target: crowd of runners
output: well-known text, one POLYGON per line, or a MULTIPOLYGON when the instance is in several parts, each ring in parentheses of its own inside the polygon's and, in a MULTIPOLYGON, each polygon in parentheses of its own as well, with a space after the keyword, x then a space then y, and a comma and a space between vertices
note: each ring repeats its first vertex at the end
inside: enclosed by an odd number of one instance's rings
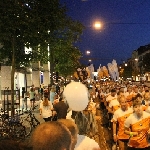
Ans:
POLYGON ((149 150, 150 148, 150 87, 149 87, 144 84, 140 83, 136 84, 131 82, 118 83, 119 82, 96 82, 92 84, 92 88, 88 91, 90 91, 90 96, 91 100, 96 100, 97 98, 99 102, 98 104, 100 105, 96 105, 97 108, 100 107, 103 116, 107 121, 101 125, 105 125, 112 134, 113 138, 112 138, 115 145, 118 145, 119 149, 120 150, 127 150, 125 149, 132 150, 149 150))

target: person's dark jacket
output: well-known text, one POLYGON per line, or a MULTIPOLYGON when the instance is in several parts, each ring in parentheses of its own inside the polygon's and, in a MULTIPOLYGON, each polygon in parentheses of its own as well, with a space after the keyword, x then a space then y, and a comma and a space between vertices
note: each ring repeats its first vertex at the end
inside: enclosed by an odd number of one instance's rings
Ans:
POLYGON ((57 113, 57 118, 60 119, 66 119, 67 113, 68 107, 69 109, 68 103, 67 105, 64 101, 60 100, 59 101, 59 102, 54 105, 54 109, 57 113))

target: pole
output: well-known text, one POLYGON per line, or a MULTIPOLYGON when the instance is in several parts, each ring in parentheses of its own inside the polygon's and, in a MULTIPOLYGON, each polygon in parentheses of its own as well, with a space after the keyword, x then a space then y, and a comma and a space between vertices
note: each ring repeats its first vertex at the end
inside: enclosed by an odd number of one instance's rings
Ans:
POLYGON ((0 104, 2 99, 1 92, 1 61, 0 63, 0 104))

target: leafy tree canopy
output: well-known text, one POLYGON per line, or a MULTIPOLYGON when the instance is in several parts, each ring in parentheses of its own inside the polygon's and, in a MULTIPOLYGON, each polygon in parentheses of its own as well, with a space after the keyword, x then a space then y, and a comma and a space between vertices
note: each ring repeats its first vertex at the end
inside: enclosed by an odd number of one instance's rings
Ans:
MULTIPOLYGON (((79 50, 78 53, 72 43, 76 42, 79 38, 79 36, 82 32, 83 26, 78 22, 73 20, 66 15, 66 8, 61 5, 60 4, 59 0, 4 0, 0 0, 0 57, 1 61, 4 60, 8 60, 4 63, 12 66, 11 75, 11 87, 12 93, 11 91, 12 107, 12 117, 14 114, 14 77, 15 69, 23 65, 24 67, 29 66, 31 62, 41 61, 43 63, 47 63, 48 59, 53 64, 58 60, 59 64, 66 63, 73 67, 75 67, 73 60, 78 61, 74 59, 79 57, 79 50), (28 48, 32 48, 32 50, 29 54, 25 54, 24 49, 25 45, 28 48), (68 53, 68 57, 65 57, 65 61, 62 60, 63 55, 59 55, 62 51, 66 56, 68 53), (48 53, 47 49, 49 44, 50 49, 48 53), (59 45, 61 40, 61 46, 59 45)), ((58 70, 61 71, 61 70, 58 66, 58 70)), ((66 64, 62 65, 65 66, 66 64)))
POLYGON ((0 50, 0 58, 3 59, 7 58, 7 62, 10 66, 12 58, 12 43, 15 47, 15 63, 17 68, 21 65, 28 66, 31 62, 40 61, 45 63, 49 60, 54 63, 58 56, 58 53, 62 50, 60 46, 60 38, 62 44, 67 46, 70 51, 73 47, 72 43, 79 40, 79 36, 82 32, 83 27, 80 22, 74 21, 70 18, 66 16, 66 8, 60 5, 59 0, 44 0, 44 2, 40 0, 0 0, 0 13, 1 11, 0 20, 0 43, 4 46, 0 50), (24 46, 33 48, 31 52, 27 55, 24 54, 24 46), (52 52, 48 56, 47 46, 50 45, 50 51, 52 52))

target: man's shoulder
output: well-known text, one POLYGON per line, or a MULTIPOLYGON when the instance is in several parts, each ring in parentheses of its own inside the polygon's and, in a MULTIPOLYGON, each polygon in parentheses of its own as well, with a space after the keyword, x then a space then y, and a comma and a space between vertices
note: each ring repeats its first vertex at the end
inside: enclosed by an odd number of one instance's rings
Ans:
POLYGON ((99 146, 97 142, 94 142, 96 141, 86 136, 82 135, 78 135, 77 146, 76 144, 75 150, 78 150, 82 148, 85 149, 86 147, 87 150, 95 148, 99 148, 99 146))
POLYGON ((120 114, 121 112, 122 114, 122 110, 123 109, 119 108, 113 113, 116 115, 120 114))

